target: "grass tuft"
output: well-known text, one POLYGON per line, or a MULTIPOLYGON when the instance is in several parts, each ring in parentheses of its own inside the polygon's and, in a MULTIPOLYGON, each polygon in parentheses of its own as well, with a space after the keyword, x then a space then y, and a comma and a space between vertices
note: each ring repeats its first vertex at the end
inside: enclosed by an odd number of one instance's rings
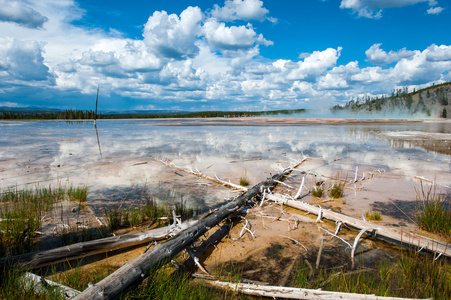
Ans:
POLYGON ((365 212, 365 218, 372 221, 378 221, 382 219, 381 213, 377 211, 369 211, 365 212))
POLYGON ((77 201, 80 203, 86 202, 87 200, 88 188, 85 186, 81 187, 73 188, 73 186, 70 186, 67 192, 67 193, 69 200, 73 201, 77 201))
POLYGON ((312 195, 319 198, 323 197, 324 193, 323 186, 321 185, 317 185, 313 187, 312 191, 312 195))
POLYGON ((421 228, 430 232, 441 234, 448 237, 451 237, 451 204, 449 200, 449 197, 442 194, 436 194, 436 186, 430 186, 426 191, 421 184, 421 191, 417 191, 417 210, 416 215, 418 223, 421 228))
MULTIPOLYGON (((181 196, 179 202, 176 202, 174 206, 169 206, 159 205, 157 199, 158 199, 156 195, 146 195, 144 203, 139 205, 135 205, 132 207, 126 208, 121 205, 115 205, 108 208, 104 208, 104 213, 107 226, 113 231, 123 227, 136 226, 147 221, 158 221, 156 225, 165 225, 160 222, 160 218, 165 218, 169 220, 173 215, 173 211, 183 220, 195 217, 201 214, 201 210, 198 208, 188 207, 185 200, 181 196)), ((175 199, 175 191, 165 192, 160 191, 159 195, 164 197, 170 197, 169 201, 165 198, 161 202, 173 202, 175 199)))
POLYGON ((240 185, 243 186, 249 186, 249 182, 247 178, 245 177, 241 177, 240 180, 240 185))
POLYGON ((374 294, 378 296, 412 298, 421 298, 448 299, 451 294, 451 266, 447 260, 436 261, 427 255, 413 254, 403 250, 398 258, 389 261, 385 260, 381 260, 374 268, 363 268, 359 270, 349 270, 344 267, 337 269, 319 269, 309 274, 309 269, 303 261, 298 265, 294 284, 298 287, 312 289, 316 289, 320 288, 324 290, 350 293, 369 294, 374 294))
POLYGON ((10 255, 14 255, 37 250, 37 244, 34 237, 36 231, 38 231, 41 225, 41 219, 45 214, 49 212, 59 203, 64 200, 71 200, 86 201, 87 193, 87 187, 75 188, 71 187, 67 189, 66 187, 59 186, 55 188, 50 185, 47 187, 41 187, 37 186, 33 189, 29 188, 17 189, 8 189, 0 192, 0 256, 10 255))
POLYGON ((344 194, 344 183, 338 182, 340 183, 333 183, 328 192, 329 196, 334 199, 338 199, 342 197, 344 194))

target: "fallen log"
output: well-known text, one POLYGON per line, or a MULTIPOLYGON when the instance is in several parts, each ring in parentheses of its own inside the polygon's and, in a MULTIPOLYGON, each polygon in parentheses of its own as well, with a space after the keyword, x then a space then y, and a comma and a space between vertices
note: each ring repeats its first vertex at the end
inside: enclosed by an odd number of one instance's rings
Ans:
MULTIPOLYGON (((347 293, 339 292, 323 291, 320 289, 311 289, 297 288, 274 286, 266 286, 243 283, 234 283, 206 280, 202 281, 216 287, 234 290, 245 294, 273 298, 303 299, 310 300, 333 299, 366 300, 377 300, 381 299, 388 300, 415 300, 411 298, 402 298, 378 296, 371 294, 365 294, 347 293)), ((432 298, 428 298, 427 300, 432 300, 432 298)))
POLYGON ((216 174, 213 172, 215 174, 215 178, 206 175, 197 170, 195 171, 191 169, 189 169, 183 168, 177 165, 172 162, 167 162, 169 161, 159 159, 155 159, 155 160, 164 164, 167 166, 171 167, 195 176, 220 184, 226 187, 245 192, 247 188, 240 185, 234 184, 230 182, 224 181, 218 178, 216 174))
POLYGON ((318 219, 324 218, 337 223, 341 222, 343 225, 360 231, 371 226, 374 232, 373 237, 384 240, 391 243, 400 244, 404 246, 410 246, 411 250, 426 250, 430 252, 451 257, 451 248, 447 243, 406 231, 389 228, 385 226, 358 219, 339 213, 324 209, 299 201, 291 200, 276 194, 266 194, 266 199, 277 202, 293 208, 299 209, 318 216, 318 219))
POLYGON ((192 221, 176 225, 172 225, 160 228, 122 235, 116 236, 69 245, 49 250, 34 252, 0 259, 0 271, 3 266, 11 263, 18 264, 24 269, 33 269, 42 267, 61 262, 80 258, 100 253, 110 252, 129 247, 145 244, 154 241, 162 240, 179 231, 187 228, 197 223, 197 221, 192 221))
POLYGON ((256 196, 261 194, 263 190, 274 187, 274 181, 282 178, 288 175, 292 171, 292 167, 260 183, 249 189, 244 193, 225 204, 202 219, 198 223, 183 231, 166 241, 157 245, 133 261, 128 263, 101 281, 85 290, 73 299, 112 299, 116 298, 125 290, 136 284, 140 283, 145 277, 149 276, 150 272, 167 262, 177 254, 190 245, 210 229, 237 212, 246 204, 256 196))

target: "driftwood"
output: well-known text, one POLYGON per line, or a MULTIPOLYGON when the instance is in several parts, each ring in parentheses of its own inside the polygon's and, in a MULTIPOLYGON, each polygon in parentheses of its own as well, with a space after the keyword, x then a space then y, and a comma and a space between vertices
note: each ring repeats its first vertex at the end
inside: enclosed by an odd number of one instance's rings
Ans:
POLYGON ((123 290, 127 289, 134 285, 139 283, 150 274, 151 270, 157 268, 171 259, 181 251, 190 245, 210 229, 237 212, 254 197, 261 194, 263 190, 274 186, 274 181, 282 178, 288 175, 292 171, 292 167, 260 183, 249 189, 244 193, 232 200, 202 219, 195 225, 181 232, 174 237, 164 242, 159 244, 133 261, 128 263, 101 281, 87 289, 73 299, 111 299, 116 298, 121 294, 123 290))
POLYGON ((318 216, 317 220, 324 218, 336 222, 341 222, 342 224, 360 231, 369 227, 374 231, 373 237, 405 246, 410 246, 411 250, 416 250, 420 249, 441 255, 451 257, 451 248, 447 243, 402 230, 388 228, 382 225, 376 224, 351 217, 335 212, 318 207, 299 201, 288 200, 276 194, 267 194, 266 199, 278 202, 283 201, 284 205, 311 213, 318 216))
MULTIPOLYGON (((350 293, 334 292, 311 289, 297 288, 274 286, 266 286, 243 283, 233 283, 216 281, 204 280, 204 282, 216 287, 227 289, 231 289, 245 294, 273 298, 304 299, 318 300, 325 299, 338 299, 361 300, 377 300, 381 299, 388 300, 390 299, 395 300, 415 300, 410 298, 401 298, 377 296, 373 294, 360 294, 350 293)), ((431 300, 432 298, 427 299, 431 300)))
POLYGON ((154 241, 162 240, 177 232, 195 224, 198 221, 191 221, 181 224, 168 226, 160 228, 117 236, 110 237, 96 240, 69 245, 49 250, 35 252, 4 258, 0 260, 0 267, 5 264, 10 263, 20 263, 22 268, 29 269, 33 269, 68 260, 71 260, 92 255, 144 244, 154 241))
POLYGON ((198 170, 195 171, 190 168, 184 168, 179 166, 172 162, 168 162, 167 160, 155 159, 155 160, 164 164, 169 167, 174 168, 179 170, 196 176, 222 185, 226 187, 245 192, 248 188, 244 187, 240 185, 229 182, 219 179, 215 173, 213 172, 215 176, 215 178, 206 175, 202 173, 198 170))
MULTIPOLYGON (((174 163, 167 160, 157 159, 155 159, 155 160, 164 164, 169 167, 174 168, 179 170, 204 179, 210 181, 217 183, 229 188, 240 191, 245 192, 249 189, 248 188, 243 186, 222 180, 213 172, 215 176, 214 178, 204 174, 198 170, 195 171, 190 168, 184 168, 179 166, 174 163)), ((296 166, 292 167, 291 170, 292 171, 297 167, 300 165, 309 158, 308 156, 304 156, 301 161, 296 162, 296 166)), ((279 181, 278 183, 280 183, 284 184, 285 183, 279 181)), ((305 173, 304 170, 303 173, 305 173)), ((302 185, 301 188, 302 190, 302 185)))

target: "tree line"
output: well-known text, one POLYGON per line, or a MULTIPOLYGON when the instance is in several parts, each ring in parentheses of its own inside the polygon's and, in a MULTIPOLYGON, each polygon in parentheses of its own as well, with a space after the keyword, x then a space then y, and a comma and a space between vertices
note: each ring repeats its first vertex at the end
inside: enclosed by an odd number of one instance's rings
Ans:
POLYGON ((0 119, 6 119, 10 120, 14 119, 18 120, 25 119, 27 120, 32 119, 36 119, 49 120, 54 119, 71 120, 75 120, 94 119, 94 115, 95 115, 94 111, 84 110, 86 111, 80 110, 75 110, 69 109, 71 110, 59 111, 5 111, 0 114, 0 119))
MULTIPOLYGON (((146 118, 209 118, 222 117, 226 118, 241 117, 264 116, 287 114, 305 113, 306 109, 295 109, 293 110, 256 111, 237 111, 233 112, 227 111, 215 111, 193 112, 184 113, 182 112, 166 113, 162 114, 156 113, 123 113, 98 114, 96 119, 123 119, 146 118)), ((33 119, 54 120, 93 120, 96 112, 88 110, 71 110, 59 111, 5 111, 0 114, 0 119, 9 120, 33 119)))
POLYGON ((372 112, 373 111, 401 111, 415 113, 424 113, 429 116, 431 116, 430 105, 437 105, 445 106, 441 114, 441 117, 447 117, 446 107, 449 103, 448 99, 448 95, 445 90, 451 83, 450 81, 439 85, 433 85, 424 89, 409 91, 407 87, 396 89, 392 91, 390 95, 385 95, 372 97, 368 96, 358 97, 349 101, 344 105, 336 105, 332 107, 332 111, 342 111, 342 110, 356 113, 362 111, 372 112), (414 96, 417 95, 417 101, 414 101, 414 96))

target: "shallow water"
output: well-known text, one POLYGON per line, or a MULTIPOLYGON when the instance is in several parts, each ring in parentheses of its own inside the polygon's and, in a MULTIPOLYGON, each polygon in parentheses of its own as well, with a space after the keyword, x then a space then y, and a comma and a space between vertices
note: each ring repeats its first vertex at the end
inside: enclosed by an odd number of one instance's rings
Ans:
POLYGON ((438 184, 449 185, 451 171, 449 143, 451 143, 451 124, 418 122, 410 123, 380 123, 334 124, 291 122, 268 123, 258 119, 234 121, 229 119, 209 120, 99 120, 96 125, 92 122, 40 121, 0 122, 0 186, 2 190, 13 187, 72 183, 76 185, 87 185, 91 194, 87 201, 93 202, 121 201, 134 187, 137 195, 145 185, 151 190, 156 190, 163 184, 173 185, 177 189, 190 189, 190 201, 201 206, 216 204, 233 194, 221 187, 210 186, 211 193, 205 192, 205 187, 194 185, 198 180, 190 175, 178 173, 152 158, 166 158, 183 167, 197 168, 206 174, 239 183, 239 177, 246 176, 253 185, 305 155, 322 160, 307 166, 313 170, 329 176, 338 170, 353 178, 357 166, 359 178, 366 172, 373 170, 393 171, 406 182, 413 181, 416 175, 432 179, 436 178, 438 184))

